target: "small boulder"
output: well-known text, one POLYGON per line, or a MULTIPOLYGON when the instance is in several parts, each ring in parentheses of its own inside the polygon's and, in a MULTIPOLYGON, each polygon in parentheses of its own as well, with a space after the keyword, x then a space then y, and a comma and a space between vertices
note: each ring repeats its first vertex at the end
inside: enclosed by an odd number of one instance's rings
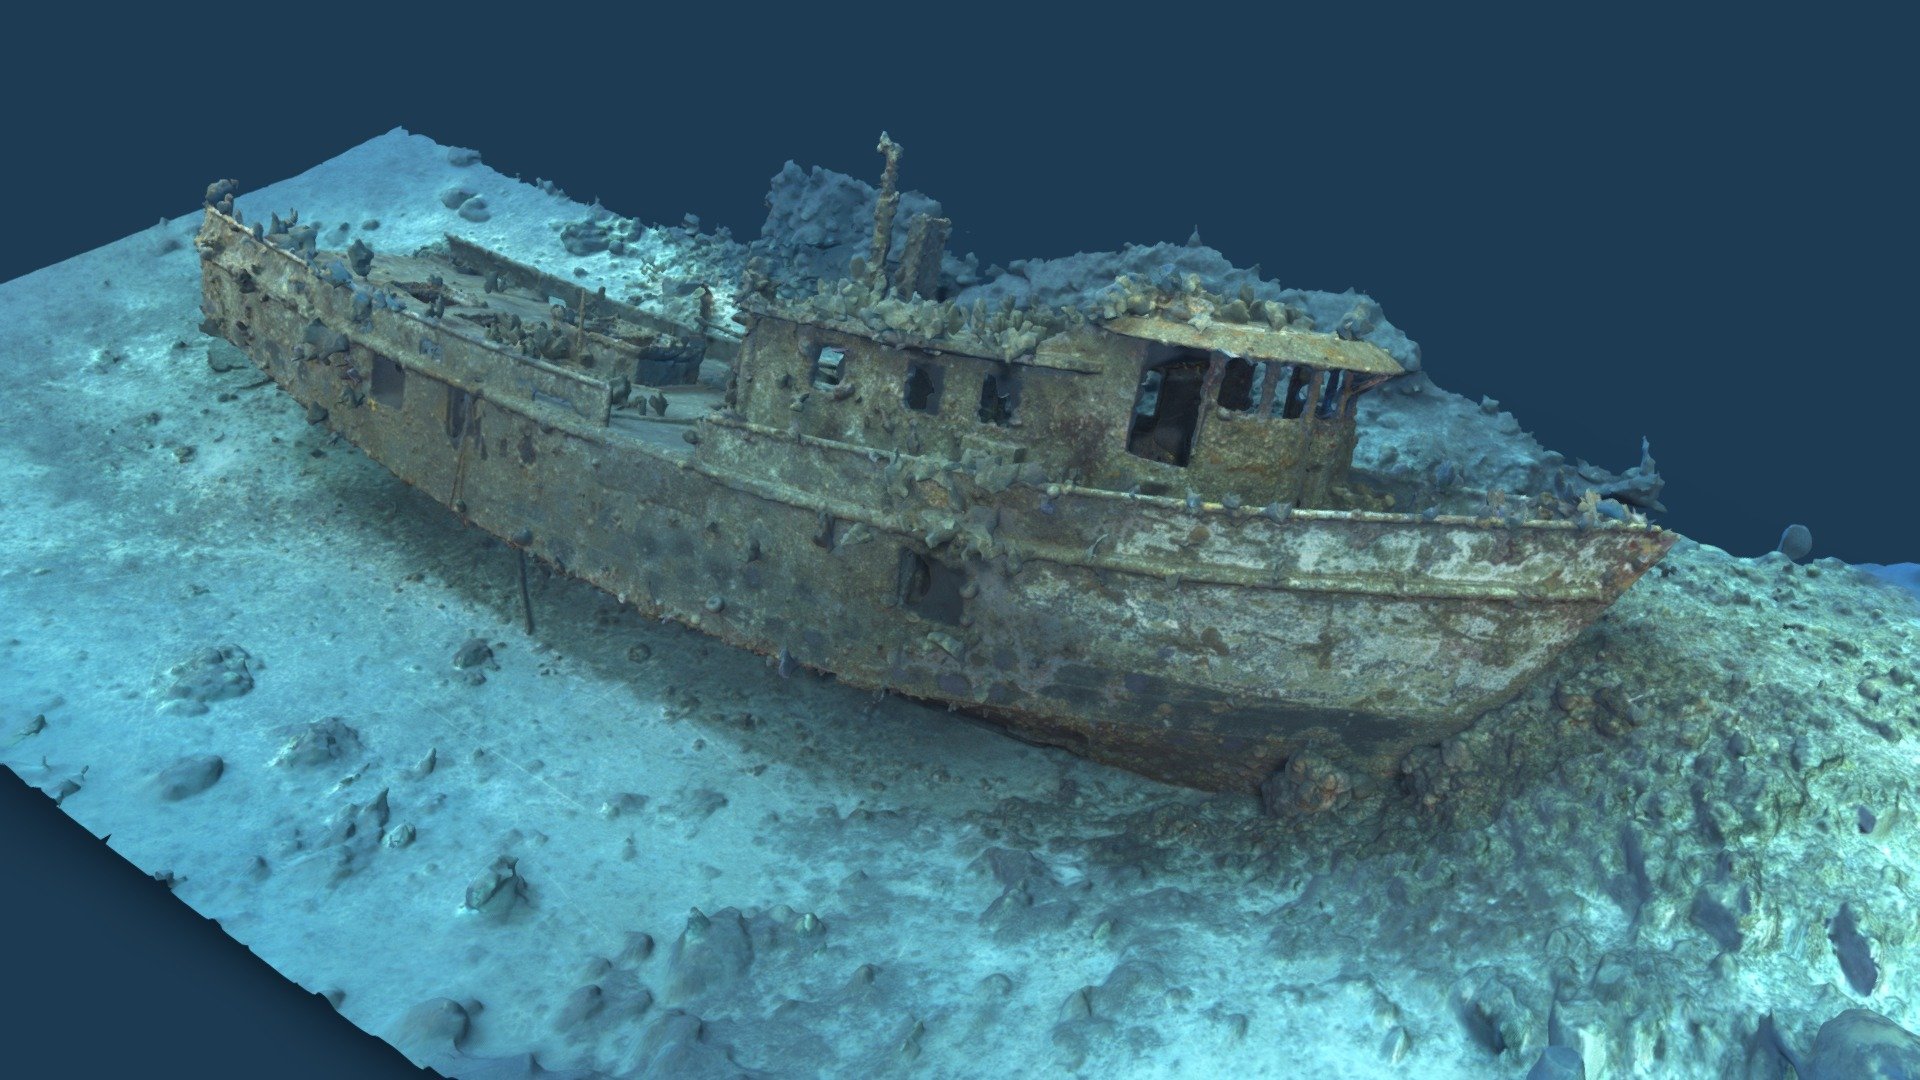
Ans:
POLYGON ((466 1037, 471 1023, 469 1011, 458 1002, 442 997, 422 1002, 408 1011, 393 1033, 392 1043, 404 1051, 423 1053, 449 1050, 458 1046, 466 1037))
POLYGON ((217 755, 206 754, 182 757, 159 771, 154 779, 157 794, 164 800, 177 801, 199 793, 211 787, 220 777, 225 769, 223 759, 217 755))
POLYGON ((1526 1076, 1526 1080, 1585 1080, 1586 1075, 1583 1056, 1575 1049, 1567 1046, 1550 1046, 1545 1048, 1526 1076))
POLYGON ((269 763, 275 766, 314 766, 331 763, 361 753, 362 747, 357 731, 338 717, 328 717, 298 727, 269 763))
POLYGON ((207 702, 236 698, 250 692, 254 685, 253 673, 262 666, 244 649, 236 645, 228 644, 204 648, 168 670, 173 682, 164 693, 163 712, 181 715, 198 715, 208 711, 207 702))
POLYGON ((457 649, 453 659, 453 666, 458 669, 469 669, 484 665, 497 668, 490 645, 485 639, 476 637, 465 642, 457 649))
POLYGON ((453 666, 465 681, 473 685, 480 685, 486 681, 485 671, 490 670, 499 671, 499 665, 495 659, 492 649, 486 640, 476 637, 468 640, 457 649, 452 662, 453 666))
POLYGON ((1820 1028, 1811 1051, 1803 1057, 1793 1052, 1784 1042, 1768 1016, 1763 1026, 1780 1052, 1788 1060, 1801 1080, 1903 1080, 1920 1075, 1920 1039, 1893 1021, 1873 1011, 1855 1008, 1843 1011, 1820 1028))
POLYGON ((668 1001, 679 1002, 719 989, 744 975, 752 963, 754 952, 747 926, 739 910, 729 907, 708 916, 695 909, 690 914, 684 931, 673 945, 668 963, 666 994, 668 1001))
POLYGON ((1291 756, 1284 766, 1260 785, 1263 809, 1272 816, 1312 815, 1343 807, 1351 801, 1353 785, 1350 777, 1323 757, 1311 751, 1304 751, 1291 756))
POLYGON ((517 872, 517 859, 501 854, 491 866, 468 886, 463 903, 463 911, 504 919, 517 907, 527 902, 527 881, 517 872))

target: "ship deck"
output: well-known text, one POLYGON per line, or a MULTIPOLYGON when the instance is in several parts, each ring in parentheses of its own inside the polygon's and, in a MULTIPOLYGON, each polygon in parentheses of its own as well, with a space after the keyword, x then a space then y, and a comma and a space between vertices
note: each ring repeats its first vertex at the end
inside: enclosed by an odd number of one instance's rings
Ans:
MULTIPOLYGON (((581 337, 603 346, 611 342, 641 350, 659 342, 658 327, 636 322, 634 313, 623 305, 604 304, 604 298, 578 288, 571 297, 551 293, 547 282, 501 277, 491 269, 446 250, 428 248, 410 255, 381 255, 373 261, 366 280, 369 287, 386 291, 406 309, 425 315, 437 300, 442 306, 442 319, 470 324, 474 336, 485 337, 489 329, 514 317, 527 326, 544 322, 564 337, 578 328, 581 337), (587 319, 580 320, 581 307, 587 308, 587 319)), ((676 459, 690 456, 693 447, 684 436, 691 425, 721 405, 729 368, 723 361, 708 359, 703 363, 700 383, 652 385, 633 380, 629 397, 611 408, 608 432, 655 453, 676 459), (655 407, 656 394, 667 405, 663 414, 655 407)), ((626 357, 596 363, 592 347, 547 356, 550 362, 573 368, 591 377, 606 379, 627 373, 626 357)), ((331 258, 346 260, 347 252, 322 250, 315 261, 324 266, 331 258)))
POLYGON ((657 388, 668 404, 665 415, 656 415, 644 397, 615 407, 610 414, 608 429, 611 434, 672 457, 689 457, 694 447, 685 437, 695 421, 720 406, 724 395, 720 389, 703 384, 657 388))

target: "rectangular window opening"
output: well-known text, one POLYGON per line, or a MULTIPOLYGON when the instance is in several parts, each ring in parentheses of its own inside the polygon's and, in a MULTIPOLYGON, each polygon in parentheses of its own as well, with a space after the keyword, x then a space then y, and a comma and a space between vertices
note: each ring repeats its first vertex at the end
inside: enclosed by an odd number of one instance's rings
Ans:
POLYGON ((1184 467, 1188 464, 1202 403, 1202 388, 1209 363, 1209 354, 1204 350, 1178 349, 1167 359, 1149 366, 1142 373, 1127 442, 1128 452, 1148 460, 1184 467))
POLYGON ((904 390, 904 403, 909 410, 938 414, 945 370, 939 365, 917 361, 909 361, 904 390))
POLYGON ((1020 387, 1017 377, 1010 365, 990 372, 983 379, 977 419, 984 423, 1005 426, 1011 422, 1018 404, 1020 387))
POLYGON ((447 384, 445 410, 445 431, 449 439, 457 441, 465 430, 471 406, 471 395, 466 391, 447 384))
POLYGON ((376 353, 373 357, 371 384, 371 397, 380 406, 398 410, 404 406, 406 378, 406 370, 391 359, 376 353))
POLYGON ((1257 407, 1263 388, 1266 363, 1253 362, 1237 357, 1228 357, 1223 370, 1217 401, 1220 407, 1235 411, 1249 411, 1257 407))
POLYGON ((963 613, 966 576, 964 571, 927 557, 910 548, 900 547, 896 596, 900 604, 924 618, 958 626, 963 613))
POLYGON ((821 346, 816 354, 812 364, 811 380, 814 387, 821 389, 830 389, 839 385, 844 375, 844 367, 845 353, 843 349, 832 346, 821 346))
POLYGON ((1279 414, 1283 419, 1299 419, 1304 413, 1310 391, 1310 385, 1318 374, 1316 370, 1295 365, 1292 370, 1283 402, 1275 403, 1281 406, 1279 414))

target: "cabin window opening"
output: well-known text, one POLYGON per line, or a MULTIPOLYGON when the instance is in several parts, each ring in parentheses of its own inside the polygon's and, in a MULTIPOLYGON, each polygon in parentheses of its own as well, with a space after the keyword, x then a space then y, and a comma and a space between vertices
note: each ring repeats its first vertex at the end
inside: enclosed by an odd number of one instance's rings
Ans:
POLYGON ((400 409, 404 406, 406 375, 405 369, 393 360, 383 355, 375 354, 372 362, 371 396, 378 405, 389 408, 400 409))
POLYGON ((445 419, 445 431, 450 440, 458 441, 465 429, 471 407, 471 395, 466 391, 448 384, 446 390, 445 419))
POLYGON ((897 596, 899 603, 924 618, 954 625, 960 624, 964 606, 963 590, 966 583, 966 576, 963 570, 932 560, 910 548, 900 547, 899 554, 897 596))
POLYGON ((1236 411, 1250 411, 1258 405, 1266 363, 1253 362, 1237 357, 1228 357, 1223 371, 1217 401, 1220 407, 1236 411))
POLYGON ((1143 373, 1138 389, 1127 442, 1127 452, 1146 459, 1185 468, 1189 461, 1202 403, 1202 388, 1209 362, 1209 354, 1202 350, 1180 349, 1167 359, 1148 367, 1143 373))
POLYGON ((944 369, 937 365, 910 360, 904 387, 904 403, 908 409, 935 414, 939 412, 940 399, 944 377, 944 369))
POLYGON ((844 367, 845 353, 843 349, 832 346, 823 346, 816 352, 811 371, 811 381, 815 388, 830 389, 839 385, 844 375, 844 367))
POLYGON ((1326 418, 1333 417, 1340 405, 1340 397, 1345 381, 1345 372, 1333 371, 1328 373, 1316 411, 1317 417, 1326 418))
POLYGON ((977 419, 984 423, 1005 426, 1011 422, 1018 404, 1020 386, 1017 375, 1009 367, 988 372, 983 380, 977 419))
POLYGON ((1279 414, 1283 419, 1299 419, 1304 413, 1309 393, 1310 382, 1319 374, 1315 370, 1295 365, 1292 370, 1287 389, 1279 414))

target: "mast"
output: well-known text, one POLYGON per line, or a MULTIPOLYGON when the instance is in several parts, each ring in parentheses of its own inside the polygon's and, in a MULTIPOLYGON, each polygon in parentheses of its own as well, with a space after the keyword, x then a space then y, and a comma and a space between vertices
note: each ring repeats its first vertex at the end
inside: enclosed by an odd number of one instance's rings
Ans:
POLYGON ((879 280, 885 281, 886 256, 890 245, 892 223, 898 207, 897 172, 903 149, 883 131, 876 149, 886 158, 880 190, 876 199, 874 229, 867 270, 879 280))

